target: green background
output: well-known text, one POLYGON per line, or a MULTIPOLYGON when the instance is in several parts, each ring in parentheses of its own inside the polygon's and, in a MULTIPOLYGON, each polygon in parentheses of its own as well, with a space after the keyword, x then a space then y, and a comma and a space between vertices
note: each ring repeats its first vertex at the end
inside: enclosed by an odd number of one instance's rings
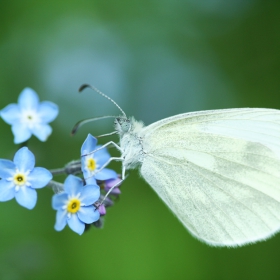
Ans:
MULTIPOLYGON (((0 109, 16 100, 23 87, 28 86, 36 90, 42 100, 51 100, 60 106, 60 114, 52 125, 54 132, 45 144, 32 137, 29 148, 36 154, 36 165, 51 168, 61 167, 71 160, 79 158, 80 146, 89 132, 95 135, 112 132, 112 119, 85 125, 74 138, 69 135, 72 127, 79 120, 88 117, 119 114, 118 110, 108 101, 88 90, 81 94, 76 93, 82 83, 92 84, 116 100, 128 115, 132 115, 148 124, 171 115, 195 110, 241 107, 257 107, 280 108, 280 33, 280 1, 232 0, 228 1, 216 0, 203 1, 199 0, 101 1, 79 0, 19 1, 0 1, 0 109)), ((0 204, 0 279, 6 280, 23 279, 231 279, 280 279, 280 234, 265 242, 234 249, 210 247, 194 239, 184 228, 139 175, 133 170, 121 188, 122 194, 119 201, 108 211, 104 228, 100 230, 93 228, 80 237, 68 228, 60 232, 54 231, 55 213, 50 204, 52 193, 49 189, 38 190, 38 202, 34 210, 30 211, 19 206, 14 200, 0 204)), ((0 157, 10 159, 18 148, 13 143, 13 137, 8 125, 0 121, 1 136, 0 157)), ((120 171, 120 163, 113 163, 111 167, 120 171)), ((112 149, 113 156, 119 154, 112 149)))

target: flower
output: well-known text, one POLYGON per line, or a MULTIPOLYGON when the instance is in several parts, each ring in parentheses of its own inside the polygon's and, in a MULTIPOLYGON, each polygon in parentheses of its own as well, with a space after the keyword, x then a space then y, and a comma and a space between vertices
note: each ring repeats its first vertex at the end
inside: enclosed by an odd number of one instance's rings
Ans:
POLYGON ((81 148, 81 152, 82 160, 81 158, 82 170, 85 179, 88 184, 91 184, 91 179, 95 183, 95 179, 100 181, 117 178, 117 173, 113 170, 105 168, 101 168, 110 160, 110 155, 105 147, 93 153, 90 153, 102 146, 96 146, 98 140, 89 133, 81 148))
POLYGON ((33 154, 27 147, 23 147, 17 151, 14 157, 13 162, 9 160, 4 159, 0 159, 0 201, 7 201, 12 199, 15 197, 16 200, 20 205, 29 209, 33 209, 36 204, 37 200, 37 194, 35 189, 42 188, 47 185, 52 178, 52 174, 46 169, 41 167, 35 167, 35 158, 33 154))
POLYGON ((64 185, 64 191, 65 192, 53 195, 52 204, 53 209, 57 210, 55 228, 58 232, 59 231, 63 230, 66 224, 75 232, 81 235, 85 229, 85 224, 90 224, 98 220, 100 216, 99 211, 92 205, 96 203, 100 196, 100 187, 96 184, 90 184, 83 186, 83 182, 81 178, 71 175, 66 178, 64 185))
POLYGON ((48 137, 51 133, 52 129, 48 123, 54 120, 58 114, 58 106, 52 102, 46 101, 40 103, 38 96, 35 91, 30 88, 25 88, 20 94, 18 100, 18 104, 8 104, 5 108, 1 110, 0 114, 4 121, 12 126, 12 131, 14 135, 14 143, 16 144, 24 142, 30 138, 33 133, 38 139, 42 141, 46 141, 48 137))

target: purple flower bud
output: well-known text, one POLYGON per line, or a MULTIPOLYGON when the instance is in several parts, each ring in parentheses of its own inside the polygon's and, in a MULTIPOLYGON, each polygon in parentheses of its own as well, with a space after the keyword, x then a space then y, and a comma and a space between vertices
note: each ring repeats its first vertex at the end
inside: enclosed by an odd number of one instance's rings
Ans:
POLYGON ((119 188, 119 186, 115 187, 114 186, 119 184, 122 180, 118 177, 117 178, 106 180, 104 182, 104 189, 107 193, 113 186, 114 188, 111 192, 110 194, 117 195, 119 195, 121 192, 119 188))
POLYGON ((106 209, 104 204, 101 204, 98 208, 98 210, 101 216, 104 216, 106 213, 106 209))

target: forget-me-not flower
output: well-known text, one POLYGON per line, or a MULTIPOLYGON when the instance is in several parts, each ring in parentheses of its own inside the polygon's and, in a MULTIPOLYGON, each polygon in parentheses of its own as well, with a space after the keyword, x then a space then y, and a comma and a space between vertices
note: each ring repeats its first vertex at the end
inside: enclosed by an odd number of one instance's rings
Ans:
POLYGON ((55 119, 58 114, 58 106, 52 102, 48 101, 39 102, 39 98, 35 91, 30 88, 25 88, 20 94, 18 100, 18 104, 8 104, 5 108, 1 110, 0 114, 3 120, 12 126, 12 131, 14 135, 14 143, 16 144, 24 142, 30 138, 32 134, 36 136, 40 141, 46 141, 52 130, 51 126, 48 124, 55 119))
POLYGON ((90 134, 89 133, 81 148, 81 156, 82 171, 87 184, 91 184, 91 180, 95 181, 95 179, 103 181, 105 180, 117 178, 117 173, 113 170, 106 168, 102 168, 104 164, 108 162, 110 158, 110 155, 105 147, 93 153, 90 153, 101 146, 97 146, 97 139, 90 134))
POLYGON ((81 235, 85 229, 85 224, 90 224, 98 220, 100 216, 99 211, 92 205, 96 203, 100 196, 100 189, 97 183, 84 186, 81 178, 71 175, 66 178, 64 185, 64 192, 54 195, 52 201, 52 206, 56 211, 57 209, 55 228, 58 232, 59 231, 63 230, 66 224, 75 232, 81 235))
POLYGON ((41 167, 35 167, 35 158, 33 154, 27 147, 23 147, 17 151, 14 157, 13 161, 8 160, 4 159, 0 159, 0 201, 7 201, 12 199, 15 197, 16 201, 22 206, 31 209, 36 205, 37 199, 37 194, 35 189, 42 188, 47 185, 52 178, 52 174, 46 169, 41 167))

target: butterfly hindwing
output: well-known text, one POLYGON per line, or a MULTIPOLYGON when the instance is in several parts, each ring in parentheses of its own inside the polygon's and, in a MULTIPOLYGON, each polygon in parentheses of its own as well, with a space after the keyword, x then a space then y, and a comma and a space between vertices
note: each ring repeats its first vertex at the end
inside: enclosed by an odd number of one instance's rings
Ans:
POLYGON ((233 109, 231 110, 220 110, 214 115, 213 111, 181 115, 170 118, 151 125, 143 129, 143 148, 146 153, 140 170, 142 175, 192 234, 206 243, 216 246, 235 246, 258 241, 269 237, 280 229, 280 144, 280 116, 279 111, 266 109, 233 109))

